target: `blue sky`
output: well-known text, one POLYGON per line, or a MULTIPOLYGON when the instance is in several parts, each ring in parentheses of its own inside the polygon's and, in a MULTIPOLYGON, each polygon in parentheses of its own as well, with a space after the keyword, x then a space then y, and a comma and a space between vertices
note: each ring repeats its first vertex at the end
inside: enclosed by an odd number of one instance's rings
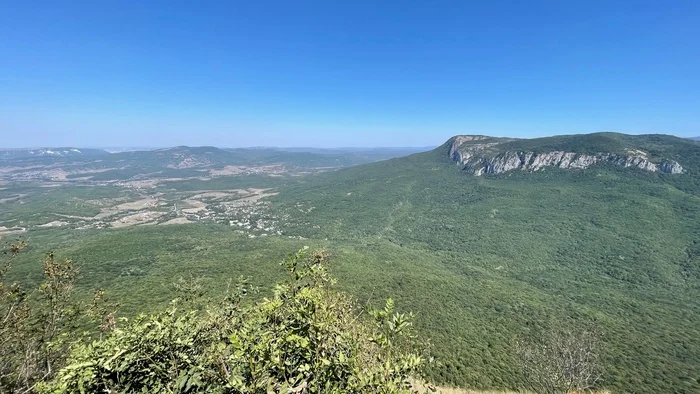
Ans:
POLYGON ((436 146, 454 134, 482 134, 523 137, 606 131, 633 133, 661 133, 689 136, 700 135, 700 1, 519 1, 304 1, 88 1, 0 1, 0 147, 47 146, 164 146, 183 145, 252 146, 436 146))

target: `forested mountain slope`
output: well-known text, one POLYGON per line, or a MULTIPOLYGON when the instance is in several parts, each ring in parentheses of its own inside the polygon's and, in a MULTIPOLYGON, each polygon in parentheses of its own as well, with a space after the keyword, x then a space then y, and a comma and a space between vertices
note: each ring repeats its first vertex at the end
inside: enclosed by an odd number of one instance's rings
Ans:
POLYGON ((396 294, 418 314, 424 334, 433 338, 436 354, 444 359, 445 367, 434 371, 436 379, 456 384, 481 387, 516 386, 520 378, 511 356, 515 338, 535 332, 537 327, 556 323, 599 326, 603 336, 608 385, 619 390, 641 392, 695 392, 700 389, 697 372, 700 367, 700 190, 699 177, 700 145, 669 136, 632 136, 605 134, 502 141, 488 154, 497 155, 511 151, 544 153, 558 151, 580 154, 646 154, 652 161, 673 160, 684 169, 677 173, 650 171, 605 160, 583 168, 562 168, 555 164, 536 169, 522 168, 476 176, 467 163, 454 159, 454 139, 433 151, 307 178, 281 191, 276 205, 291 218, 285 232, 315 239, 327 239, 348 245, 382 268, 343 267, 356 284, 357 294, 382 293, 396 294))

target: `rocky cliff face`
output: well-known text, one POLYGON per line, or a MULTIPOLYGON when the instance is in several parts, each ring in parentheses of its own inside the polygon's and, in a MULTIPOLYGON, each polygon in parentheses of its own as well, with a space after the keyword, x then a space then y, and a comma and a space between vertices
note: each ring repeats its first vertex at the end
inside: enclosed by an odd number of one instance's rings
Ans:
POLYGON ((647 153, 639 150, 628 149, 625 154, 601 153, 589 154, 561 151, 554 151, 539 153, 529 151, 507 150, 500 150, 498 145, 515 140, 511 139, 499 139, 483 136, 457 136, 452 139, 449 155, 452 159, 462 165, 464 169, 477 176, 488 174, 498 174, 513 170, 536 171, 549 167, 557 167, 565 169, 584 169, 596 164, 609 163, 626 167, 635 167, 646 171, 679 174, 684 172, 683 168, 678 162, 671 160, 662 160, 658 162, 653 162, 647 158, 647 153))

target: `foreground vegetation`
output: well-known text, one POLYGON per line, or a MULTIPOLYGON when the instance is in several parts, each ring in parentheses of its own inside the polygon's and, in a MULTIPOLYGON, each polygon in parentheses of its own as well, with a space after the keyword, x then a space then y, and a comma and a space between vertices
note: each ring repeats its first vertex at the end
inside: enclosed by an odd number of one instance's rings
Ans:
MULTIPOLYGON (((81 304, 71 302, 71 295, 77 272, 70 260, 58 261, 50 254, 44 262, 45 281, 39 288, 37 299, 27 300, 19 285, 6 285, 3 280, 6 268, 0 277, 0 300, 3 360, 0 364, 0 392, 90 393, 101 392, 254 393, 413 393, 408 377, 417 375, 423 361, 412 333, 412 316, 395 312, 393 300, 389 299, 382 310, 371 310, 366 315, 346 296, 331 289, 333 281, 326 271, 324 253, 305 254, 306 247, 282 262, 289 277, 274 288, 273 296, 253 304, 244 301, 251 288, 242 278, 224 294, 217 305, 205 309, 198 282, 179 283, 180 298, 173 301, 165 311, 152 315, 143 314, 128 323, 125 318, 118 326, 113 313, 96 302, 104 297, 101 291, 90 311, 102 310, 98 316, 100 336, 95 339, 89 337, 89 325, 76 324, 74 317, 81 304), (83 336, 77 333, 80 327, 88 330, 83 336)), ((10 261, 26 246, 22 241, 9 246, 10 261)))

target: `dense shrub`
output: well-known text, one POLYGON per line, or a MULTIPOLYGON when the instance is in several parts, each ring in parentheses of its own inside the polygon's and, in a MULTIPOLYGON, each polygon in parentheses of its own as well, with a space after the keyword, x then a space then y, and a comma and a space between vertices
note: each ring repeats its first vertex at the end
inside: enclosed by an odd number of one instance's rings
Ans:
POLYGON ((131 392, 226 393, 411 393, 408 378, 415 375, 423 362, 423 357, 414 351, 411 316, 394 312, 394 301, 388 300, 384 309, 362 313, 347 296, 334 291, 329 287, 333 282, 326 271, 324 253, 308 254, 302 250, 289 256, 283 263, 289 275, 288 281, 275 287, 273 296, 253 304, 244 301, 249 288, 241 283, 225 295, 220 303, 202 311, 184 307, 190 304, 176 301, 164 312, 150 316, 142 315, 118 328, 104 338, 74 348, 67 363, 54 381, 41 387, 41 392, 54 393, 131 392))
POLYGON ((43 263, 44 280, 37 288, 26 288, 14 282, 6 281, 6 277, 16 257, 27 245, 25 241, 19 240, 10 244, 3 252, 4 256, 0 271, 0 393, 22 393, 33 392, 37 384, 53 377, 64 364, 66 354, 69 348, 74 342, 87 337, 78 327, 86 327, 102 318, 97 316, 97 311, 106 310, 102 291, 98 292, 92 306, 73 302, 72 295, 78 272, 70 259, 63 260, 56 258, 53 253, 46 254, 43 263))

